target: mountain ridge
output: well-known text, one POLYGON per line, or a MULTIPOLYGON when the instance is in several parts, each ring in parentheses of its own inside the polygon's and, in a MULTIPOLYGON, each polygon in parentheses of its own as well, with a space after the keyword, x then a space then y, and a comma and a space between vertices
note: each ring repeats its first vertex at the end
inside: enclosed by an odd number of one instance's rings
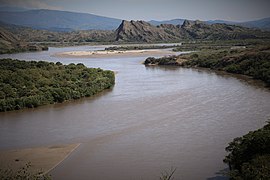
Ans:
MULTIPOLYGON (((67 11, 59 10, 37 9, 29 9, 5 7, 0 7, 0 21, 11 24, 34 28, 35 29, 47 30, 56 31, 62 31, 67 32, 77 30, 115 30, 121 22, 122 20, 120 19, 91 14, 92 13, 84 13, 67 11)), ((232 25, 238 25, 251 28, 258 28, 266 30, 270 30, 270 18, 258 19, 260 20, 241 22, 237 22, 221 20, 213 20, 203 21, 208 24, 224 23, 232 25)), ((147 22, 156 26, 164 24, 182 25, 185 19, 177 18, 179 19, 174 19, 161 21, 153 20, 147 22)))
POLYGON ((221 24, 207 24, 202 21, 198 21, 185 20, 182 25, 164 24, 157 26, 152 25, 148 22, 142 21, 123 21, 117 29, 116 32, 116 41, 129 41, 133 42, 140 41, 147 42, 178 41, 184 39, 215 39, 226 40, 235 39, 264 38, 265 36, 269 37, 270 32, 266 33, 258 29, 252 29, 240 26, 235 25, 221 24))
MULTIPOLYGON (((222 20, 212 20, 202 21, 205 22, 207 24, 224 24, 233 25, 237 25, 250 28, 256 28, 264 30, 270 30, 270 16, 269 18, 265 18, 251 21, 238 22, 222 20)), ((185 20, 186 19, 173 19, 171 20, 158 21, 156 20, 147 21, 153 25, 169 24, 178 25, 182 25, 185 20)), ((192 21, 197 21, 195 20, 189 20, 192 21)))
POLYGON ((6 12, 4 11, 0 12, 0 21, 11 24, 29 27, 36 29, 50 30, 57 31, 88 30, 92 29, 101 30, 112 30, 116 29, 119 24, 121 23, 121 19, 112 18, 86 13, 81 13, 66 11, 53 10, 41 9, 32 10, 13 12, 6 12))
POLYGON ((246 28, 241 26, 224 24, 207 24, 201 21, 195 21, 185 20, 182 25, 164 24, 156 26, 152 25, 148 22, 142 21, 129 21, 123 20, 116 30, 83 30, 67 32, 56 32, 45 30, 37 30, 27 27, 6 24, 0 22, 0 26, 17 36, 21 40, 15 40, 18 42, 20 41, 33 43, 37 45, 41 43, 65 45, 72 45, 76 44, 79 45, 85 43, 94 42, 117 43, 126 42, 139 43, 178 42, 182 40, 213 40, 256 39, 263 39, 265 38, 270 39, 270 31, 262 31, 258 29, 254 29, 246 28))

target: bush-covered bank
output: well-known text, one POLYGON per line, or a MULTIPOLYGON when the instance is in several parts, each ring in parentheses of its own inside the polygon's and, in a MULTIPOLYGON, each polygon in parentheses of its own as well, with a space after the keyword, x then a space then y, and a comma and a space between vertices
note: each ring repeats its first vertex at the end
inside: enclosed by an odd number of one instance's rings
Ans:
POLYGON ((173 51, 178 52, 189 51, 193 51, 212 50, 221 50, 228 49, 233 48, 231 49, 248 48, 254 48, 259 45, 260 46, 264 45, 266 46, 270 44, 270 39, 247 39, 239 40, 233 39, 235 40, 196 40, 191 41, 185 40, 187 41, 182 42, 181 46, 180 46, 173 48, 173 51))
POLYGON ((114 73, 111 71, 104 70, 97 68, 88 68, 81 64, 74 64, 64 65, 59 62, 56 63, 40 61, 39 62, 33 61, 26 61, 6 59, 1 59, 0 62, 0 111, 5 111, 16 110, 24 108, 31 108, 43 105, 61 102, 68 100, 91 96, 105 89, 109 89, 114 85, 115 81, 114 73))
POLYGON ((260 129, 255 131, 252 131, 242 137, 235 138, 229 145, 225 150, 229 153, 223 161, 228 164, 230 168, 229 177, 233 180, 263 180, 270 179, 270 123, 269 123, 260 129))
POLYGON ((139 45, 131 45, 127 46, 129 45, 121 46, 113 46, 105 48, 105 50, 110 51, 123 51, 134 50, 138 50, 155 49, 159 49, 176 48, 180 46, 178 45, 146 45, 143 44, 139 45))
POLYGON ((146 59, 144 63, 146 65, 172 65, 188 67, 201 67, 225 71, 230 73, 234 73, 246 75, 250 76, 256 79, 260 79, 270 85, 270 46, 262 46, 254 48, 238 49, 234 49, 203 51, 188 54, 184 54, 179 56, 175 56, 159 58, 153 58, 151 57, 146 59))

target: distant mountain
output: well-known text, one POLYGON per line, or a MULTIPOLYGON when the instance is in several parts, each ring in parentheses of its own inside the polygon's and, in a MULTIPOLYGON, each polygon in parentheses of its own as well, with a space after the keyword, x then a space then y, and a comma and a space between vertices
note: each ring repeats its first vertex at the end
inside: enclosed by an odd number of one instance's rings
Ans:
POLYGON ((182 39, 219 39, 223 40, 236 39, 244 39, 261 38, 270 37, 270 32, 268 33, 262 31, 258 29, 252 29, 240 26, 224 24, 208 24, 201 21, 195 21, 185 20, 182 25, 162 24, 159 26, 154 26, 147 22, 141 21, 123 21, 116 31, 116 41, 146 42, 155 42, 174 41, 178 41, 182 39))
POLYGON ((210 24, 223 23, 232 25, 236 25, 252 28, 258 28, 264 30, 270 30, 270 18, 266 18, 262 19, 256 20, 255 21, 239 22, 228 21, 220 20, 214 20, 206 21, 206 23, 210 24))
POLYGON ((230 24, 233 25, 238 23, 236 22, 230 21, 220 20, 208 20, 210 21, 205 21, 205 23, 210 24, 230 24))
MULTIPOLYGON (((32 44, 40 44, 40 42, 48 43, 71 44, 80 44, 90 42, 147 42, 151 43, 158 42, 178 42, 184 39, 192 40, 193 39, 225 40, 240 39, 257 39, 270 38, 270 32, 257 29, 252 29, 240 26, 224 24, 210 24, 200 21, 195 21, 185 20, 182 25, 163 24, 156 26, 144 21, 123 21, 115 31, 111 30, 83 30, 68 32, 60 32, 44 30, 38 30, 27 27, 12 25, 0 22, 0 33, 2 33, 2 44, 0 48, 11 47, 7 49, 16 49, 17 44, 19 45, 18 50, 21 46, 21 42, 26 42, 32 44)), ((34 46, 27 46, 32 50, 34 46)))
POLYGON ((31 29, 33 28, 4 23, 0 21, 0 33, 2 28, 3 29, 8 32, 14 34, 19 39, 18 42, 27 42, 32 44, 49 43, 58 43, 63 44, 67 43, 76 44, 81 44, 87 42, 113 42, 115 39, 114 31, 112 30, 83 30, 68 32, 62 32, 43 30, 31 29))
POLYGON ((263 29, 270 30, 270 18, 266 18, 258 20, 254 21, 250 21, 241 23, 238 25, 242 25, 246 27, 252 27, 263 29))
MULTIPOLYGON (((169 24, 178 25, 182 25, 186 19, 171 19, 173 20, 157 21, 155 20, 147 21, 151 24, 157 26, 163 24, 169 24)), ((222 23, 227 24, 237 24, 237 22, 228 21, 222 20, 210 20, 208 21, 204 21, 205 23, 210 24, 218 24, 222 23)), ((191 19, 190 21, 192 21, 191 19)))
MULTIPOLYGON (((253 21, 241 22, 228 21, 222 20, 212 20, 204 21, 205 23, 210 24, 222 24, 237 25, 252 28, 257 28, 265 30, 270 30, 270 18, 266 18, 262 19, 253 21)), ((182 25, 185 19, 174 19, 170 20, 160 21, 153 20, 149 21, 149 23, 156 26, 158 25, 165 24, 182 25)))
POLYGON ((4 11, 5 12, 19 12, 29 10, 29 9, 19 7, 5 6, 0 6, 0 12, 4 11))
POLYGON ((10 12, 0 12, 0 21, 11 24, 29 27, 36 29, 50 30, 55 31, 61 31, 84 30, 88 30, 92 29, 99 30, 112 30, 116 29, 121 22, 121 20, 117 19, 100 16, 84 13, 80 13, 63 11, 53 10, 26 10, 28 11, 10 12))
POLYGON ((169 24, 178 25, 182 25, 185 20, 186 19, 174 19, 170 20, 160 21, 152 20, 148 22, 151 24, 157 26, 163 24, 169 24))

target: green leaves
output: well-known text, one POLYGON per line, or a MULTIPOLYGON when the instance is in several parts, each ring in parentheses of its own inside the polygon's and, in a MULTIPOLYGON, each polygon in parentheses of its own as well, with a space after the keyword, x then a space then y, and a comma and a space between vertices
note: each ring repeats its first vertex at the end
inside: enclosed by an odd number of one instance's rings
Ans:
POLYGON ((115 81, 114 73, 111 71, 105 71, 101 69, 89 68, 80 63, 76 65, 74 63, 67 65, 62 65, 59 61, 56 64, 43 61, 38 62, 34 61, 29 62, 9 59, 2 59, 0 62, 0 68, 1 72, 0 77, 0 111, 7 111, 25 108, 25 107, 30 108, 36 107, 42 105, 61 102, 72 99, 77 99, 83 97, 88 97, 97 93, 105 89, 110 88, 114 85, 115 81))
POLYGON ((224 162, 230 166, 231 171, 229 174, 232 179, 250 179, 254 180, 258 179, 270 179, 270 123, 258 130, 250 132, 242 137, 235 138, 229 145, 225 150, 230 153, 225 157, 224 162))

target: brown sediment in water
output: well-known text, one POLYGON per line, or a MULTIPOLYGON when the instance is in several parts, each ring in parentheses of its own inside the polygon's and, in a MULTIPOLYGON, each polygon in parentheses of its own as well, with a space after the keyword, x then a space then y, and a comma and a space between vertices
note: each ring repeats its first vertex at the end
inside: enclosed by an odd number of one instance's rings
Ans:
POLYGON ((62 145, 43 147, 31 148, 12 150, 8 150, 0 151, 0 169, 6 169, 8 168, 13 170, 14 171, 18 170, 18 169, 23 167, 28 163, 30 163, 29 172, 33 172, 34 173, 40 171, 44 172, 42 173, 47 173, 53 169, 69 156, 80 144, 69 144, 67 145, 62 145))

